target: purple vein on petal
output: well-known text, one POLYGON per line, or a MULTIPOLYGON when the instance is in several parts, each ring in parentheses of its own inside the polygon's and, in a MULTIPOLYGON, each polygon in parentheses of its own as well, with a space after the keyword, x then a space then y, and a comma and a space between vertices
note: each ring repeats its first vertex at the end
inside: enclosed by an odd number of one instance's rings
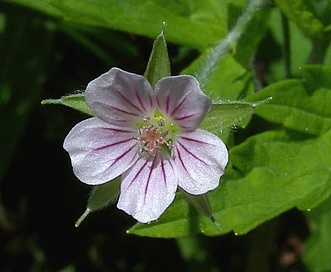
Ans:
MULTIPOLYGON (((129 187, 128 185, 127 190, 131 187, 130 186, 134 183, 136 179, 140 174, 146 166, 148 162, 148 160, 145 161, 145 162, 140 168, 137 172, 134 177, 130 182, 129 187)), ((142 159, 141 157, 139 160, 142 159)), ((138 160, 137 161, 138 163, 138 160)))
MULTIPOLYGON (((135 86, 130 86, 134 89, 135 95, 140 105, 143 110, 143 112, 141 111, 143 113, 145 113, 147 110, 144 104, 142 99, 139 94, 139 93, 136 88, 135 86)), ((152 98, 149 93, 147 93, 148 95, 150 107, 154 106, 153 105, 153 102, 152 98)))
POLYGON ((122 113, 129 115, 138 117, 139 115, 125 110, 118 108, 114 106, 109 105, 102 102, 96 102, 96 104, 101 105, 101 106, 107 108, 105 109, 110 109, 121 112, 122 113))
POLYGON ((116 132, 123 133, 132 133, 132 131, 130 130, 119 129, 111 128, 103 127, 98 128, 101 130, 103 130, 116 132))
POLYGON ((131 141, 134 138, 133 137, 123 140, 113 143, 103 146, 93 149, 93 151, 101 150, 104 149, 114 146, 124 143, 131 141))
MULTIPOLYGON (((132 150, 136 145, 134 145, 128 149, 122 154, 113 160, 113 162, 107 167, 109 168, 116 164, 118 162, 132 150)), ((134 156, 131 161, 132 163, 132 161, 134 158, 134 156)))
POLYGON ((172 111, 170 114, 171 117, 182 105, 187 99, 192 92, 191 90, 176 106, 172 111))
POLYGON ((189 174, 188 170, 187 170, 186 166, 183 161, 181 154, 178 148, 177 149, 178 158, 183 167, 185 171, 189 174))
MULTIPOLYGON (((140 103, 143 108, 143 110, 136 105, 134 104, 126 97, 121 93, 119 92, 116 93, 122 98, 122 100, 135 109, 142 113, 144 113, 146 111, 143 105, 140 103)), ((135 90, 137 89, 134 89, 137 97, 138 94, 137 91, 135 90)))
POLYGON ((177 144, 181 146, 184 150, 185 151, 197 160, 201 162, 206 165, 207 165, 207 163, 198 157, 186 148, 183 144, 178 141, 177 144))
POLYGON ((155 168, 156 159, 156 155, 153 160, 152 165, 149 170, 148 178, 146 184, 144 194, 144 202, 145 202, 147 194, 150 181, 152 173, 155 168))
POLYGON ((139 115, 128 111, 126 111, 122 109, 116 108, 118 107, 111 106, 110 108, 112 109, 128 115, 139 117, 139 115))
POLYGON ((199 140, 190 138, 183 136, 179 137, 184 140, 197 143, 202 144, 207 144, 212 145, 212 144, 199 140))
POLYGON ((191 114, 189 115, 183 116, 178 118, 174 118, 174 121, 181 121, 192 117, 193 116, 197 114, 191 114))
POLYGON ((167 179, 166 172, 164 166, 164 161, 165 160, 161 159, 161 167, 162 173, 163 181, 165 185, 166 187, 167 185, 167 179))

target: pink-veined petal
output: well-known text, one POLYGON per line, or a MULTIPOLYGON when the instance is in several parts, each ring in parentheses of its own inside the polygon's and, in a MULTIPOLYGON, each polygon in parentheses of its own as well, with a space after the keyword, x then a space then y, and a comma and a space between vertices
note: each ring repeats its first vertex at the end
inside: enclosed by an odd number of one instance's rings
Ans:
POLYGON ((197 195, 205 193, 216 188, 219 184, 219 180, 223 173, 228 161, 228 152, 224 142, 215 135, 204 130, 197 129, 196 131, 181 134, 176 140, 175 149, 175 165, 179 182, 179 186, 187 192, 191 194, 195 194, 197 195))
POLYGON ((158 219, 165 210, 173 201, 177 187, 177 179, 172 165, 169 160, 164 160, 157 157, 151 157, 150 159, 140 158, 134 166, 124 173, 122 177, 121 191, 117 207, 122 210, 131 215, 140 222, 145 223, 158 219))
POLYGON ((87 103, 96 116, 105 121, 113 124, 122 125, 130 125, 137 118, 145 117, 155 111, 155 96, 150 84, 143 76, 127 72, 117 68, 111 68, 108 72, 103 74, 89 83, 85 92, 85 98, 87 103))
POLYGON ((155 87, 157 104, 161 112, 169 117, 185 131, 192 131, 196 129, 203 119, 211 106, 211 101, 201 90, 198 82, 194 77, 187 75, 177 76, 165 77, 158 81, 155 87))
POLYGON ((63 146, 65 150, 69 153, 75 175, 84 183, 95 185, 104 183, 109 181, 121 174, 134 164, 138 157, 138 147, 136 142, 133 138, 133 132, 128 129, 112 125, 94 117, 85 120, 77 124, 69 133, 66 137, 63 146))

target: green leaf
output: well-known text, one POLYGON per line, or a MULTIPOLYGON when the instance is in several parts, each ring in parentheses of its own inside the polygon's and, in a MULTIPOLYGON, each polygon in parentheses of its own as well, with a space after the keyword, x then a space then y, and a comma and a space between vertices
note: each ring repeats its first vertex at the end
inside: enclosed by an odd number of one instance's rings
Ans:
POLYGON ((153 47, 147 66, 146 70, 144 75, 151 84, 153 88, 157 81, 158 81, 162 78, 171 75, 170 67, 170 63, 168 53, 166 42, 164 34, 164 31, 162 31, 155 40, 153 46, 153 47))
POLYGON ((309 10, 309 6, 306 5, 304 0, 275 0, 276 4, 281 8, 285 15, 297 25, 307 37, 314 38, 321 38, 323 34, 324 29, 323 23, 317 18, 316 18, 311 10, 309 10))
MULTIPOLYGON (((301 134, 296 134, 280 131, 262 133, 250 138, 245 142, 231 150, 230 155, 231 161, 236 170, 229 165, 224 176, 222 185, 216 190, 211 192, 209 198, 215 220, 219 223, 223 234, 232 231, 238 234, 244 234, 258 225, 294 207, 306 210, 312 208, 326 199, 331 191, 331 170, 329 166, 331 159, 331 131, 315 139, 303 139, 301 134)), ((208 219, 192 211, 190 207, 180 194, 174 203, 157 222, 149 224, 137 224, 128 232, 138 235, 154 237, 179 237, 202 233, 209 235, 219 235, 219 231, 208 219)))
POLYGON ((173 42, 183 44, 197 48, 204 48, 209 47, 226 34, 226 2, 218 3, 211 1, 197 0, 199 1, 187 1, 129 0, 125 1, 111 0, 106 1, 102 0, 89 1, 85 0, 78 1, 74 0, 52 0, 48 1, 40 0, 14 0, 13 2, 30 7, 65 20, 95 26, 106 27, 141 35, 146 35, 152 38, 158 35, 162 23, 166 21, 167 27, 167 40, 173 42))
POLYGON ((331 197, 327 200, 315 209, 314 208, 311 212, 307 212, 307 217, 309 218, 309 222, 311 226, 311 233, 310 237, 306 240, 305 247, 302 257, 303 261, 310 271, 318 272, 331 271, 331 261, 330 257, 331 247, 331 235, 330 231, 331 227, 331 197))
POLYGON ((79 218, 75 224, 76 227, 80 227, 79 226, 86 217, 92 212, 105 208, 115 202, 118 197, 120 190, 120 185, 121 179, 122 178, 118 177, 113 180, 104 184, 96 186, 93 187, 91 194, 88 200, 87 207, 85 211, 81 217, 79 218))
POLYGON ((84 93, 76 93, 78 94, 73 94, 61 97, 60 99, 47 99, 42 101, 41 104, 43 105, 54 104, 59 105, 63 105, 72 108, 81 112, 92 116, 94 115, 89 107, 86 103, 85 100, 84 93))
POLYGON ((281 124, 285 127, 299 131, 311 135, 320 135, 328 131, 331 127, 331 82, 330 78, 331 74, 331 67, 315 66, 307 66, 302 69, 302 80, 287 80, 278 82, 269 86, 263 90, 252 96, 246 99, 254 101, 262 99, 266 97, 272 97, 271 102, 256 109, 255 113, 269 121, 281 124))

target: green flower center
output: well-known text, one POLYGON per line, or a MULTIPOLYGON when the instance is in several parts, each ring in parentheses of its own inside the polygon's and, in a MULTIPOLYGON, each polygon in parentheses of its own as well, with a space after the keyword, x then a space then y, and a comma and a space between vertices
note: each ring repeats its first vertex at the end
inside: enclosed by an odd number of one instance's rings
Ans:
POLYGON ((180 130, 178 126, 174 124, 171 120, 167 119, 163 115, 158 114, 157 116, 149 117, 145 117, 142 123, 138 127, 138 131, 134 138, 139 142, 140 148, 140 153, 143 155, 154 156, 158 153, 160 153, 164 156, 172 156, 173 144, 175 138, 180 130))

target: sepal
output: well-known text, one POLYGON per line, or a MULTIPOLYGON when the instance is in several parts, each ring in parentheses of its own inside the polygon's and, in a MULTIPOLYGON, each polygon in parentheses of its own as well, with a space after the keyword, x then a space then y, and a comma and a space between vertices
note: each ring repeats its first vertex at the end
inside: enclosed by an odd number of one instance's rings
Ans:
POLYGON ((85 211, 75 223, 75 227, 79 227, 79 226, 91 212, 92 212, 105 208, 110 205, 116 201, 119 195, 121 178, 119 177, 118 177, 113 180, 104 184, 96 186, 94 186, 89 197, 86 210, 85 211))
POLYGON ((238 101, 222 101, 216 102, 214 101, 210 111, 207 114, 205 118, 199 127, 213 133, 217 135, 221 134, 225 130, 236 126, 240 126, 245 127, 248 121, 253 113, 255 108, 261 104, 269 102, 272 98, 270 97, 264 100, 256 102, 238 101))
POLYGON ((171 75, 170 64, 168 53, 165 37, 163 29, 161 32, 155 40, 154 42, 152 51, 144 75, 149 82, 154 87, 156 83, 157 82, 162 78, 171 75))
POLYGON ((193 205, 201 214, 211 220, 211 221, 218 230, 221 231, 222 229, 218 222, 215 219, 213 215, 211 207, 209 201, 207 192, 206 194, 198 195, 193 195, 188 193, 184 191, 182 191, 184 194, 189 203, 193 205))
POLYGON ((83 93, 78 93, 69 95, 65 96, 60 97, 62 98, 56 99, 48 99, 42 100, 41 104, 43 105, 52 104, 63 105, 72 108, 81 112, 89 115, 94 116, 94 115, 88 105, 86 104, 85 99, 85 94, 83 93))

